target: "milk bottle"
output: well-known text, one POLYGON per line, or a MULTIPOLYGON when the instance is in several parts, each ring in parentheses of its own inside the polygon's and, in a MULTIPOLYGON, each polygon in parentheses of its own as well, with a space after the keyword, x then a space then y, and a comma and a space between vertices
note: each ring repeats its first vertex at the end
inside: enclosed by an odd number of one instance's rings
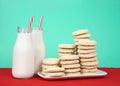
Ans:
POLYGON ((13 77, 18 78, 29 78, 33 76, 34 72, 34 49, 31 37, 31 32, 29 33, 28 34, 27 29, 23 28, 18 28, 18 33, 16 42, 14 46, 13 53, 13 60, 12 69, 12 73, 13 77))
POLYGON ((41 70, 41 67, 42 61, 45 57, 45 46, 43 38, 43 34, 42 33, 43 31, 42 30, 37 28, 33 28, 32 33, 32 38, 35 50, 35 73, 36 73, 41 70))

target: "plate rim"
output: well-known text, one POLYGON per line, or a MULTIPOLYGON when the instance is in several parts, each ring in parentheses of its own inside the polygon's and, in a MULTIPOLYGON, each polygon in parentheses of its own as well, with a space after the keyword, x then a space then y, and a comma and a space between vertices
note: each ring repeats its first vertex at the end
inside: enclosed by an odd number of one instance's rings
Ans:
POLYGON ((38 72, 37 73, 38 76, 44 79, 51 80, 65 79, 71 79, 82 78, 80 79, 84 78, 88 78, 92 77, 90 78, 95 77, 103 77, 107 75, 108 73, 106 71, 100 70, 98 69, 96 74, 83 74, 79 75, 67 76, 54 77, 48 76, 44 76, 40 71, 38 72))

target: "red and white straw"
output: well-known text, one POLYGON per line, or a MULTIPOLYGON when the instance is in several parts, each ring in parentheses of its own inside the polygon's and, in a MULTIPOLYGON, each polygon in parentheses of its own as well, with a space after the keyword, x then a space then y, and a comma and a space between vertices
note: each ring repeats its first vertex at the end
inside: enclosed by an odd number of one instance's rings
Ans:
POLYGON ((42 29, 42 24, 44 17, 45 16, 41 16, 40 22, 38 28, 39 30, 42 29))
POLYGON ((31 32, 31 28, 33 21, 34 17, 33 15, 30 19, 30 23, 29 23, 27 31, 28 33, 31 32))

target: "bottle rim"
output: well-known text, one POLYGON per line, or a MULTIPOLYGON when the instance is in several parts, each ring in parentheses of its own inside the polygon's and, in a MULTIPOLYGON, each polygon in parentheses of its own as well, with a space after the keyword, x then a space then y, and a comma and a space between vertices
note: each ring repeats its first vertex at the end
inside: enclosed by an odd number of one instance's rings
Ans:
POLYGON ((30 32, 32 31, 28 32, 28 28, 26 27, 18 27, 17 29, 18 33, 32 33, 30 32))

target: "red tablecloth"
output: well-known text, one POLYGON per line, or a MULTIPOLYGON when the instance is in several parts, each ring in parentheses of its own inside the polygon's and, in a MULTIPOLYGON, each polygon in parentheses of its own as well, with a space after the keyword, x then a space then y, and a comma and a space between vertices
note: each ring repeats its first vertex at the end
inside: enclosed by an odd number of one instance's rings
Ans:
POLYGON ((34 76, 33 78, 27 79, 17 79, 13 78, 11 72, 11 68, 0 68, 0 86, 47 86, 45 85, 52 86, 72 86, 70 85, 79 86, 120 86, 120 68, 101 68, 99 69, 105 71, 109 74, 107 76, 103 77, 96 78, 92 78, 76 79, 61 80, 57 80, 51 81, 43 79, 38 76, 34 76))

